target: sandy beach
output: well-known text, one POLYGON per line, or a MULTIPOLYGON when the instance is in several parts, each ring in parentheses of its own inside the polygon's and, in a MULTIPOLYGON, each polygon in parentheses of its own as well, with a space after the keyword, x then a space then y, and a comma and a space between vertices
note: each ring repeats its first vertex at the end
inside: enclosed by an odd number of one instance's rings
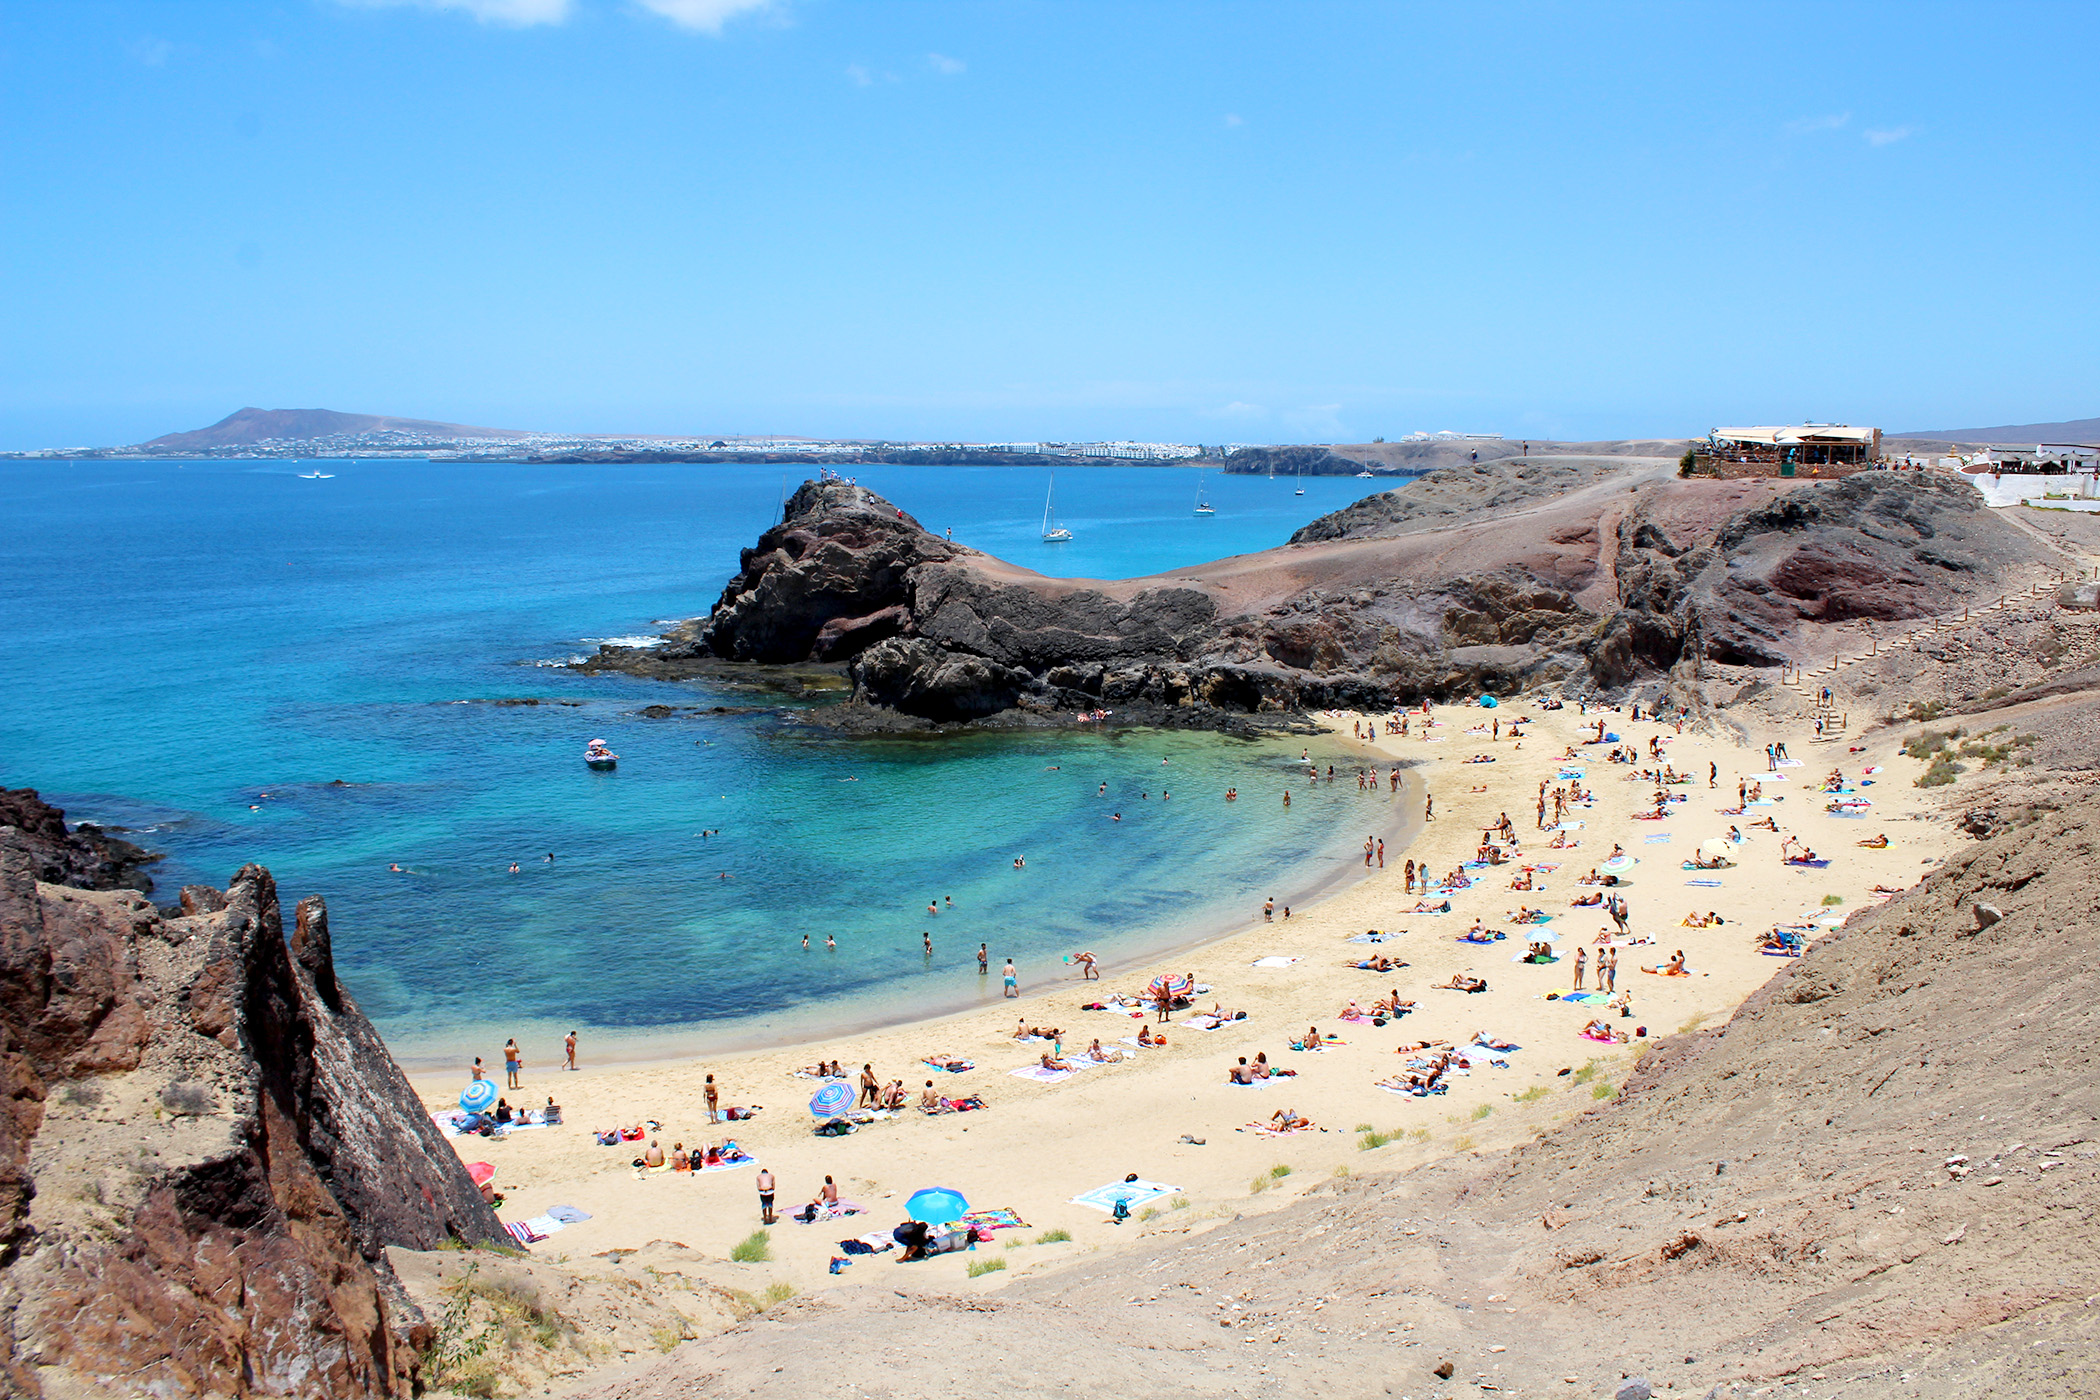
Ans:
MULTIPOLYGON (((1597 1044, 1579 1034, 1590 1019, 1651 1038, 1722 1018, 1785 963, 1758 952, 1757 937, 1777 924, 1837 920, 1873 898, 1873 886, 1906 887, 1943 856, 1951 839, 1911 782, 1920 765, 1895 753, 1895 735, 1819 743, 1808 730, 1705 734, 1609 709, 1548 711, 1514 700, 1495 710, 1444 705, 1371 742, 1382 774, 1403 763, 1415 796, 1433 794, 1435 816, 1359 883, 1269 923, 1256 908, 1240 930, 1158 965, 1119 967, 1083 983, 1076 963, 1057 987, 963 1014, 797 1046, 696 1061, 598 1068, 584 1044, 579 1073, 560 1071, 558 1047, 529 1044, 517 1106, 561 1103, 563 1125, 453 1141, 465 1160, 494 1164, 506 1223, 569 1205, 590 1216, 533 1246, 535 1255, 580 1258, 670 1241, 725 1261, 711 1281, 754 1291, 782 1281, 802 1292, 887 1269, 896 1255, 862 1256, 833 1276, 841 1239, 896 1225, 915 1189, 949 1186, 980 1208, 1011 1208, 1029 1228, 998 1231, 996 1242, 913 1266, 916 1285, 981 1288, 1159 1232, 1271 1208, 1341 1171, 1400 1168, 1440 1155, 1507 1147, 1612 1095, 1644 1043, 1597 1044), (842 1137, 816 1136, 807 1103, 818 1083, 795 1072, 823 1060, 905 1082, 914 1103, 927 1079, 946 1097, 981 1096, 984 1111, 928 1116, 913 1107, 842 1137), (598 1146, 593 1131, 649 1120, 663 1149, 735 1140, 780 1181, 770 1263, 727 1264, 729 1249, 759 1226, 754 1168, 643 1175, 630 1164, 647 1142, 598 1146), (1637 861, 1618 888, 1631 907, 1616 974, 1629 1013, 1547 997, 1571 988, 1574 949, 1589 947, 1591 987, 1603 911, 1570 906, 1617 844, 1637 861), (1177 1011, 1160 1050, 1124 1044, 1157 1017, 1079 1008, 1114 993, 1137 994, 1158 973, 1189 973, 1212 990, 1196 998, 1246 1015, 1206 1033, 1177 1011), (1477 872, 1443 915, 1413 914, 1401 872, 1410 859, 1441 874, 1475 857, 1484 830, 1507 813, 1522 848, 1519 859, 1477 872), (1446 1076, 1446 1092, 1418 1099, 1375 1087, 1406 1067, 1397 1045, 1471 1042, 1477 1031, 1521 1047, 1446 1076), (1012 1039, 1016 1023, 1059 1027, 1068 1057, 1098 1041, 1130 1057, 1046 1082, 1020 1076, 1051 1046, 1012 1039), (1173 1187, 1123 1227, 1072 1197, 1132 1176, 1173 1187), (1539 785, 1589 788, 1595 802, 1569 810, 1568 847, 1550 851, 1536 819, 1539 785), (1645 767, 1652 737, 1671 766, 1692 778, 1664 821, 1635 819, 1653 807, 1654 783, 1628 780, 1645 767), (1886 767, 1855 794, 1873 803, 1864 820, 1830 815, 1821 783, 1834 767, 1857 784, 1865 767, 1886 767), (807 1226, 784 1217, 816 1196, 826 1174, 867 1213, 807 1226), (1728 870, 1682 870, 1701 843, 1735 827, 1746 836, 1728 870), (1351 1001, 1366 1009, 1395 990, 1416 1010, 1383 1026, 1340 1019, 1351 1001), (703 1089, 712 1073, 725 1106, 764 1105, 753 1121, 709 1125, 703 1089), (1247 1088, 1227 1082, 1233 1064, 1261 1053, 1288 1076, 1247 1088), (1782 864, 1780 838, 1791 833, 1829 859, 1824 869, 1782 864), (1762 780, 1771 804, 1730 816, 1740 780, 1762 780), (1259 1128, 1284 1108, 1310 1119, 1313 1129, 1277 1136, 1259 1128), (1457 941, 1477 918, 1508 937, 1484 946, 1457 941), (1551 936, 1556 964, 1523 963, 1526 942, 1551 936), (1290 1049, 1312 1026, 1342 1042, 1312 1053, 1290 1049), (1764 744, 1785 742, 1797 764, 1768 772, 1764 744), (950 1074, 922 1063, 927 1055, 968 1057, 975 1068, 950 1074), (1434 988, 1460 972, 1487 980, 1480 994, 1434 988), (1645 974, 1681 948, 1690 977, 1645 974), (1377 953, 1408 965, 1386 974, 1348 965, 1377 953), (998 1256, 1004 1271, 969 1282, 967 1265, 998 1256), (1509 888, 1521 866, 1542 864, 1530 893, 1509 888), (1599 717, 1622 744, 1582 744, 1599 717), (1520 902, 1553 917, 1539 926, 1512 921, 1520 902), (1693 910, 1719 912, 1721 927, 1683 927, 1693 910), (1632 765, 1604 761, 1620 745, 1642 753, 1632 765), (1391 936, 1375 946, 1347 941, 1375 928, 1391 936), (1393 1141, 1366 1149, 1365 1124, 1393 1141), (1507 737, 1516 716, 1527 716, 1521 743, 1507 737), (1887 850, 1855 844, 1886 831, 1887 850), (1057 1229, 1071 1241, 1032 1244, 1057 1229), (1779 833, 1748 826, 1769 815, 1779 833)), ((414 1078, 433 1111, 455 1105, 465 1069, 414 1078)), ((1279 802, 1281 784, 1266 779, 1240 789, 1242 803, 1279 802)), ((1342 738, 1384 717, 1325 715, 1342 738)), ((483 1055, 501 1084, 501 1046, 483 1055)))

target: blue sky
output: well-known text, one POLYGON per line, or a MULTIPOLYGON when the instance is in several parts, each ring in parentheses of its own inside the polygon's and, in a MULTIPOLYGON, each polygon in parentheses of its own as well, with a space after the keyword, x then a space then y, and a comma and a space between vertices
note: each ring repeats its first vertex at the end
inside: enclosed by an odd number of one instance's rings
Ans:
POLYGON ((1349 441, 1444 428, 1572 438, 1694 434, 1720 423, 1818 418, 1905 430, 2100 414, 2100 209, 2090 58, 2100 47, 2100 6, 1442 4, 1438 5, 1048 0, 358 0, 12 0, 0 9, 0 448, 123 442, 210 422, 239 406, 326 407, 555 430, 1223 441, 1349 441))

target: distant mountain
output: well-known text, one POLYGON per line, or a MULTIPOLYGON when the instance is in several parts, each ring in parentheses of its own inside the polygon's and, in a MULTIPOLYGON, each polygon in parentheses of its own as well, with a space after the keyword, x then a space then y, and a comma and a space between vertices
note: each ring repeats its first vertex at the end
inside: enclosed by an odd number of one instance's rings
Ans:
POLYGON ((309 440, 335 436, 391 431, 441 438, 479 437, 512 439, 530 436, 527 432, 375 415, 343 413, 324 409, 268 410, 246 406, 207 428, 164 435, 141 445, 145 449, 179 452, 243 446, 270 440, 309 440))
POLYGON ((2080 420, 1953 430, 1921 431, 1894 435, 1910 439, 1983 444, 2100 443, 2100 417, 2080 420))

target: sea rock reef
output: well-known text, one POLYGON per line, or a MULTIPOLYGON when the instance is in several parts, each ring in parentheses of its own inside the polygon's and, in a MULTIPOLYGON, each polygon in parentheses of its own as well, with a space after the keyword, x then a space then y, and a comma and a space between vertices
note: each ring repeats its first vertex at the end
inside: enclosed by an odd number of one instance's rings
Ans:
POLYGON ((88 841, 54 855, 64 828, 57 811, 15 793, 0 835, 0 1065, 7 1087, 0 1129, 0 1392, 23 1396, 108 1394, 394 1396, 412 1394, 430 1327, 393 1274, 385 1248, 508 1243, 508 1238, 366 1019, 335 977, 326 905, 317 897, 300 901, 287 938, 274 881, 262 866, 243 866, 226 889, 186 886, 178 912, 163 913, 132 889, 88 889, 96 856, 88 841), (57 884, 42 875, 78 867, 83 879, 57 884))
POLYGON ((89 822, 69 829, 62 810, 43 801, 35 789, 0 789, 0 828, 14 828, 20 847, 34 863, 38 881, 96 890, 131 889, 151 892, 154 883, 142 868, 162 858, 89 822))
POLYGON ((751 549, 708 616, 678 627, 655 649, 605 648, 583 667, 670 678, 716 671, 725 663, 842 666, 853 693, 842 715, 863 725, 997 722, 1106 708, 1123 721, 1229 729, 1287 721, 1308 711, 1515 692, 1545 682, 1605 695, 1695 681, 1705 665, 1778 667, 1813 645, 1817 629, 1864 620, 1898 620, 1958 609, 2059 563, 2043 544, 1994 516, 1969 484, 1948 474, 1868 472, 1833 482, 1681 480, 1668 458, 1503 458, 1449 467, 1311 522, 1282 547, 1149 578, 1109 581, 1050 579, 929 533, 895 504, 843 479, 806 482, 751 549))

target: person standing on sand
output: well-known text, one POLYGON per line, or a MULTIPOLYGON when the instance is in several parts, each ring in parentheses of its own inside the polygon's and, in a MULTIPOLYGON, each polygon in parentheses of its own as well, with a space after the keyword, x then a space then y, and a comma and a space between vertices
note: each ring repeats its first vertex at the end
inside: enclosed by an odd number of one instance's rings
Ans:
POLYGON ((1573 990, 1580 991, 1584 989, 1587 950, 1578 945, 1577 953, 1573 970, 1573 990))
POLYGON ((1377 843, 1377 867, 1382 869, 1384 865, 1384 843, 1381 837, 1377 843))
POLYGON ((1074 955, 1082 970, 1082 980, 1089 980, 1098 979, 1097 962, 1096 955, 1090 951, 1082 951, 1074 955))
POLYGON ((1433 795, 1429 793, 1425 789, 1425 801, 1424 818, 1425 822, 1433 819, 1433 795))
POLYGON ((775 1223, 774 1206, 776 1179, 770 1170, 762 1166, 757 1175, 755 1183, 758 1192, 761 1210, 761 1220, 763 1225, 769 1226, 775 1223))
POLYGON ((1273 895, 1264 901, 1262 912, 1265 922, 1273 922, 1273 918, 1275 903, 1273 895))
POLYGON ((1413 892, 1414 888, 1416 872, 1416 866, 1414 860, 1410 859, 1406 862, 1404 869, 1404 892, 1413 892))
POLYGON ((1018 997, 1016 968, 1012 959, 1008 958, 1005 962, 1002 973, 1003 983, 1003 996, 1011 998, 1018 997))
POLYGON ((705 1079, 704 1093, 710 1124, 720 1123, 719 1108, 719 1090, 713 1074, 708 1074, 705 1079))
POLYGON ((860 1078, 860 1106, 873 1107, 878 1103, 881 1086, 878 1077, 874 1075, 871 1064, 865 1063, 860 1078))
POLYGON ((485 1079, 485 1073, 481 1057, 476 1056, 473 1061, 470 1071, 470 1080, 475 1083, 485 1079))
POLYGON ((1718 768, 1716 762, 1710 762, 1709 784, 1710 790, 1717 788, 1717 780, 1718 768))
POLYGON ((506 1067, 507 1088, 516 1089, 521 1087, 519 1080, 522 1064, 520 1051, 514 1038, 507 1040, 504 1052, 506 1067))
POLYGON ((980 976, 988 975, 988 948, 986 943, 981 942, 976 956, 980 976))
POLYGON ((1617 949, 1612 947, 1606 954, 1604 960, 1600 962, 1599 972, 1602 989, 1608 993, 1615 992, 1615 983, 1617 959, 1617 949))
POLYGON ((1374 855, 1374 839, 1368 836, 1364 846, 1364 864, 1366 868, 1371 868, 1374 855))
POLYGON ((576 1057, 576 1052, 578 1039, 576 1032, 572 1030, 564 1038, 565 1060, 565 1069, 572 1071, 577 1070, 576 1057))

